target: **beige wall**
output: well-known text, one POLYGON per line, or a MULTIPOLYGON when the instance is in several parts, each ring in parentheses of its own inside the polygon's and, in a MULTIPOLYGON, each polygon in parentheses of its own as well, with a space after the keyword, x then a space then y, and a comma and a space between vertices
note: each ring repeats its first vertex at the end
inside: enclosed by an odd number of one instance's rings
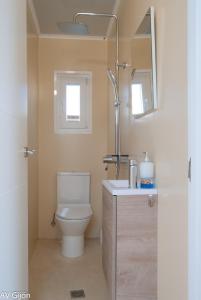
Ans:
MULTIPOLYGON (((28 14, 27 18, 28 24, 27 53, 27 66, 28 68, 27 72, 28 80, 28 144, 30 148, 34 149, 38 149, 38 40, 32 19, 31 13, 28 6, 28 14)), ((31 257, 34 249, 35 243, 38 237, 38 156, 37 154, 29 158, 28 163, 28 204, 29 216, 28 214, 29 222, 29 257, 31 257)))
MULTIPOLYGON (((175 1, 153 0, 121 0, 120 11, 120 32, 121 36, 120 55, 120 62, 131 62, 131 53, 128 42, 129 38, 136 30, 146 11, 150 5, 154 5, 156 12, 156 19, 158 79, 158 91, 159 107, 157 112, 151 115, 135 121, 130 115, 130 104, 128 80, 131 70, 121 71, 121 97, 122 103, 121 108, 122 148, 122 152, 138 156, 143 151, 149 151, 156 166, 156 176, 158 184, 159 196, 158 241, 158 300, 187 300, 187 102, 186 37, 186 1, 180 0, 175 1)), ((113 128, 113 109, 110 105, 109 139, 109 149, 113 148, 110 142, 113 138, 111 128, 113 128)), ((114 53, 110 46, 113 43, 109 42, 109 65, 113 60, 114 53)))
POLYGON ((107 152, 107 81, 106 73, 107 57, 107 45, 105 41, 52 39, 40 39, 39 46, 39 77, 40 89, 39 96, 39 234, 40 238, 56 238, 58 229, 50 226, 51 219, 56 207, 56 175, 57 171, 89 171, 92 177, 91 192, 91 200, 94 213, 87 235, 91 237, 95 237, 99 235, 101 219, 101 208, 102 204, 101 193, 101 180, 106 176, 102 162, 102 158, 107 152), (93 130, 92 134, 73 134, 59 135, 54 133, 53 113, 53 78, 55 70, 81 70, 92 71, 93 75, 93 87, 92 114, 93 130))

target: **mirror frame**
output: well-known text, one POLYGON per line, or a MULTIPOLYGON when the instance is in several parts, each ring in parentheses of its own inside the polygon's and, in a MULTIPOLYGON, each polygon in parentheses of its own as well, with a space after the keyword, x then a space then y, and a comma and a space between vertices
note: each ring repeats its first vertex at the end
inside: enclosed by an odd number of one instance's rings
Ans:
MULTIPOLYGON (((132 114, 132 116, 136 119, 141 118, 156 111, 158 109, 157 90, 157 72, 156 53, 156 42, 155 23, 155 10, 153 6, 151 6, 147 11, 145 15, 149 13, 150 14, 151 24, 151 51, 152 69, 152 88, 151 92, 152 96, 153 108, 141 114, 132 114)), ((141 21, 140 25, 142 23, 141 21)))

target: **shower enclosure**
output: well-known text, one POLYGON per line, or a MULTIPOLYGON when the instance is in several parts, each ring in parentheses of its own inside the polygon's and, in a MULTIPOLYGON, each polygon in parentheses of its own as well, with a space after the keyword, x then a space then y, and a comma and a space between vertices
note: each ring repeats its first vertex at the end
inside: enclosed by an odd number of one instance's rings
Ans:
POLYGON ((114 20, 116 29, 116 50, 115 69, 115 73, 110 69, 107 70, 108 77, 110 80, 113 88, 115 100, 114 99, 115 119, 115 154, 107 155, 103 158, 103 162, 107 164, 115 164, 116 175, 115 173, 116 180, 119 176, 120 166, 121 163, 128 163, 128 155, 121 155, 120 142, 120 109, 119 86, 119 72, 120 68, 125 68, 127 65, 124 63, 119 65, 119 26, 118 17, 113 14, 98 13, 86 12, 79 12, 74 15, 73 22, 61 22, 57 23, 60 30, 66 34, 84 35, 88 34, 88 29, 86 24, 78 22, 78 18, 81 16, 99 17, 110 18, 114 20))

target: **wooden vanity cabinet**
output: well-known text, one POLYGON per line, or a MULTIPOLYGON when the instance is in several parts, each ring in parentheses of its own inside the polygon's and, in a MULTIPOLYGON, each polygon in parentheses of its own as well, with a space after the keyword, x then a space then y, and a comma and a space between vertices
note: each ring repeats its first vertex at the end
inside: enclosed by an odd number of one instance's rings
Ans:
POLYGON ((157 196, 149 197, 148 195, 138 196, 113 196, 103 187, 103 267, 110 295, 110 300, 157 300, 157 196))

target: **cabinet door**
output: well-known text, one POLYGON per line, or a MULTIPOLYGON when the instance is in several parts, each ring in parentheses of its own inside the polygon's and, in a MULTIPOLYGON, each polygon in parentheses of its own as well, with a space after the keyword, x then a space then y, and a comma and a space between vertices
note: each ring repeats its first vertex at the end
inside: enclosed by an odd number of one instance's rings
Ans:
POLYGON ((109 300, 115 300, 115 271, 116 249, 116 197, 114 197, 109 193, 108 193, 106 189, 103 189, 103 227, 102 225, 103 233, 103 241, 102 245, 103 245, 102 249, 103 253, 103 268, 109 292, 110 298, 109 300))
POLYGON ((151 206, 147 196, 140 196, 130 197, 118 197, 117 200, 117 280, 116 284, 117 292, 117 300, 157 300, 157 202, 156 198, 153 206, 151 206))

